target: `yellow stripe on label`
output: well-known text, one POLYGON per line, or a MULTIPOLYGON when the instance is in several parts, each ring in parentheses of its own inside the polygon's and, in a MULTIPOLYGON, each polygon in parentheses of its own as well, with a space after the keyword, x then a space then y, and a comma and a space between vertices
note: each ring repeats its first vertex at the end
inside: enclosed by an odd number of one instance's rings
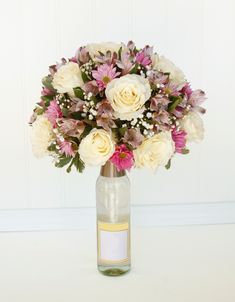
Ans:
POLYGON ((101 230, 107 231, 111 232, 120 231, 128 230, 128 226, 129 226, 128 222, 122 223, 107 223, 100 221, 98 221, 98 229, 101 230))

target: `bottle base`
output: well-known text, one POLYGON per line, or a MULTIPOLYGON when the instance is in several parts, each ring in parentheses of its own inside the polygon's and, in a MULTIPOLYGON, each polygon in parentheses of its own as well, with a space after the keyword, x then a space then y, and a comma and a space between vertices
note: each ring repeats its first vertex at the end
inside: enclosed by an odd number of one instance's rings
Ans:
POLYGON ((116 267, 106 266, 98 265, 98 268, 99 272, 106 276, 120 276, 125 274, 129 272, 130 270, 130 266, 126 265, 128 266, 124 266, 116 267))

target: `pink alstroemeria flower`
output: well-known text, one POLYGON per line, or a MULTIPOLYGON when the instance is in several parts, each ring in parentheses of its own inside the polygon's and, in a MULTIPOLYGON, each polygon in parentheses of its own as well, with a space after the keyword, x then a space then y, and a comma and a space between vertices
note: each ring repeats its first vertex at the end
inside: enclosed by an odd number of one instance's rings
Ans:
POLYGON ((62 117, 63 115, 61 110, 59 106, 56 101, 57 100, 52 100, 46 111, 46 115, 48 119, 52 124, 54 128, 56 127, 56 123, 57 119, 62 117))
POLYGON ((118 76, 120 73, 121 72, 116 72, 116 67, 113 67, 113 65, 103 64, 98 67, 97 70, 93 70, 92 72, 92 76, 95 78, 99 88, 99 90, 103 90, 111 80, 118 76))
POLYGON ((144 66, 146 66, 150 64, 151 64, 152 60, 151 62, 151 56, 153 51, 153 47, 146 46, 146 47, 139 51, 136 55, 136 62, 144 66))
POLYGON ((54 93, 56 92, 51 89, 44 87, 41 92, 41 95, 44 96, 50 96, 56 94, 54 93))
POLYGON ((78 62, 75 56, 73 57, 72 57, 68 60, 71 62, 78 63, 78 62))
POLYGON ((134 63, 132 58, 129 52, 125 51, 122 50, 120 60, 117 60, 116 63, 117 66, 122 69, 122 75, 125 75, 129 73, 134 66, 134 63))
POLYGON ((185 86, 184 85, 180 92, 184 94, 189 98, 191 95, 193 91, 192 90, 189 83, 186 83, 185 86))
POLYGON ((191 106, 195 107, 201 105, 206 99, 205 92, 199 89, 198 89, 194 91, 193 90, 189 98, 188 102, 191 106))
POLYGON ((175 152, 180 153, 182 153, 182 151, 185 147, 186 143, 186 137, 187 133, 185 131, 181 130, 179 131, 175 129, 177 128, 174 128, 172 132, 172 138, 175 143, 175 152))
POLYGON ((144 51, 141 51, 137 53, 136 56, 136 62, 137 62, 142 65, 145 66, 149 65, 151 62, 150 57, 145 55, 144 51))
POLYGON ((72 143, 68 141, 64 140, 65 141, 60 141, 59 144, 60 149, 62 153, 63 153, 67 156, 73 156, 75 155, 74 151, 72 147, 72 143))
POLYGON ((134 164, 134 159, 133 152, 127 148, 123 143, 122 145, 116 146, 116 147, 115 151, 110 159, 110 160, 116 167, 118 171, 125 170, 125 169, 130 170, 131 168, 134 164))

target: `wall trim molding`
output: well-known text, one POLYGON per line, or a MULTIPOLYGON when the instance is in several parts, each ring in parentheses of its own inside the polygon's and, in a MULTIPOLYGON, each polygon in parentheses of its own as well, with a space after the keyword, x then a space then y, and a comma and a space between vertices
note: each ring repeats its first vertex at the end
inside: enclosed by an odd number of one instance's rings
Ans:
MULTIPOLYGON (((235 202, 218 202, 214 203, 170 204, 162 205, 148 205, 132 206, 131 212, 132 225, 135 226, 151 227, 156 226, 175 226, 192 225, 215 224, 228 224, 235 223, 235 202)), ((79 208, 60 208, 38 209, 22 209, 0 210, 0 232, 23 231, 46 231, 65 230, 88 229, 95 228, 96 218, 95 207, 81 207, 79 208)))

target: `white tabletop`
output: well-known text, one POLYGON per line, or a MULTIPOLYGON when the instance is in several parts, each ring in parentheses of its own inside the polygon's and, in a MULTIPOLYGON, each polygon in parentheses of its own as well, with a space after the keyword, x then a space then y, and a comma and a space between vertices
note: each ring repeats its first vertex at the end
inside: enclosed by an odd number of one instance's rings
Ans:
POLYGON ((118 277, 109 277, 101 275, 96 269, 96 236, 95 231, 87 230, 74 231, 11 233, 0 233, 0 302, 104 302, 108 301, 117 302, 123 301, 128 302, 228 302, 235 302, 235 225, 212 226, 165 227, 157 228, 133 228, 132 233, 132 271, 126 275, 118 277))

